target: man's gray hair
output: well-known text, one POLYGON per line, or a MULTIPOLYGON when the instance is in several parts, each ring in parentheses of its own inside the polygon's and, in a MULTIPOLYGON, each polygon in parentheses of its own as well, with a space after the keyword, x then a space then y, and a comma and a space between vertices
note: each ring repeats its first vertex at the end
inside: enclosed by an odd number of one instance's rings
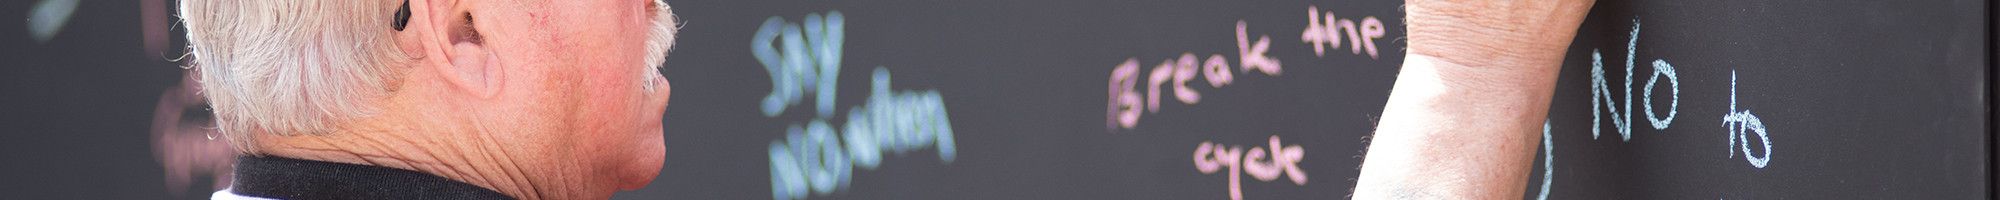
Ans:
MULTIPOLYGON (((270 133, 282 135, 329 133, 338 123, 376 113, 375 101, 393 91, 402 72, 396 65, 411 60, 394 43, 393 15, 400 4, 371 0, 182 0, 179 4, 189 43, 190 67, 198 73, 202 93, 210 100, 220 132, 239 152, 258 154, 251 140, 252 133, 270 133)), ((654 0, 656 10, 653 30, 647 45, 648 78, 660 76, 658 70, 672 44, 678 27, 670 8, 663 0, 654 0)))

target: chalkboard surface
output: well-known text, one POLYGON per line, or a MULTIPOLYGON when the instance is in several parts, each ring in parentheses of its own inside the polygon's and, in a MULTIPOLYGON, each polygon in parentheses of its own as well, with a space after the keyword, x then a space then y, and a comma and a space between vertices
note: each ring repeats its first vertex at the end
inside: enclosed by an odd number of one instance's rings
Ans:
MULTIPOLYGON (((674 92, 666 117, 667 160, 659 178, 645 189, 617 194, 616 199, 1269 199, 1344 199, 1352 190, 1372 132, 1405 56, 1402 0, 1023 0, 989 1, 779 0, 675 1, 670 2, 686 24, 665 68, 674 92)), ((1981 199, 1991 193, 1991 4, 1977 0, 1861 1, 1688 0, 1672 1, 1598 1, 1567 52, 1524 199, 1981 199)), ((179 124, 203 124, 204 108, 174 103, 185 71, 170 59, 186 41, 171 19, 173 1, 33 1, 0 1, 0 59, 11 62, 0 75, 6 117, 0 132, 0 194, 21 199, 205 199, 215 182, 203 180, 176 185, 174 179, 204 178, 202 170, 168 167, 187 154, 162 145, 161 127, 184 115, 179 124), (75 12, 68 18, 29 17, 70 4, 75 12), (30 32, 30 24, 55 24, 54 32, 30 32)), ((174 137, 203 142, 201 134, 167 134, 174 137)))
POLYGON ((1985 55, 1981 7, 1987 6, 1977 1, 1853 2, 1730 1, 1635 2, 1613 1, 1598 4, 1570 51, 1551 111, 1553 150, 1553 167, 1542 166, 1542 174, 1554 168, 1550 197, 1635 197, 1685 199, 1761 199, 1784 198, 1819 199, 1962 199, 1985 198, 1988 141, 1985 55), (1592 90, 1593 77, 1600 52, 1605 90, 1592 90), (1618 121, 1629 124, 1630 139, 1616 133, 1618 121), (1592 91, 1608 92, 1610 101, 1594 102, 1592 91), (1630 122, 1612 118, 1617 114, 1629 114, 1630 122), (1594 103, 1618 108, 1612 113, 1594 103), (1655 118, 1671 119, 1670 123, 1652 122, 1655 118), (1594 129, 1603 135, 1589 138, 1594 129))
MULTIPOLYGON (((1351 190, 1371 132, 1404 56, 1401 1, 689 1, 672 3, 685 22, 681 42, 666 63, 676 93, 667 115, 668 163, 653 187, 620 197, 695 199, 1188 199, 1343 199, 1351 190)), ((1987 34, 1983 1, 1601 1, 1591 12, 1566 57, 1526 198, 1583 199, 1936 199, 1974 199, 1987 195, 1987 34)))

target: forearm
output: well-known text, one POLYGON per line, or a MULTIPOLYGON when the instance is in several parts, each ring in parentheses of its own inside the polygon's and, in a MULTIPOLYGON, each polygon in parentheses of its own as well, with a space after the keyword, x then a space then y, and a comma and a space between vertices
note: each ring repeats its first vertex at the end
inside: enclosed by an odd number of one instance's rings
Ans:
POLYGON ((1409 54, 1395 84, 1365 159, 1354 195, 1355 199, 1487 199, 1516 198, 1522 195, 1532 163, 1534 147, 1540 143, 1536 129, 1545 115, 1555 79, 1555 67, 1533 68, 1503 68, 1462 65, 1421 54, 1409 54))
POLYGON ((1479 0, 1408 0, 1405 6, 1409 46, 1404 65, 1395 83, 1366 155, 1354 194, 1355 199, 1510 199, 1522 197, 1532 164, 1535 146, 1540 144, 1535 129, 1544 120, 1562 58, 1580 23, 1594 0, 1483 1, 1479 0))

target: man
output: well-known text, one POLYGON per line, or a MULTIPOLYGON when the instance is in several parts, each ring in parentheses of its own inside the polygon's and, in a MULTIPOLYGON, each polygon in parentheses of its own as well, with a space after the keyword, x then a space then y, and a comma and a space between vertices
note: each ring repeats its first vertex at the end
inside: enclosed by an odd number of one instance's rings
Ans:
POLYGON ((1540 126, 1545 118, 1563 56, 1594 0, 1535 0, 1501 1, 1447 0, 1408 0, 1405 5, 1409 39, 1408 53, 1364 161, 1353 197, 1357 199, 1513 199, 1523 197, 1538 140, 1540 126))
POLYGON ((664 150, 661 119, 671 90, 659 69, 673 41, 676 25, 667 3, 655 0, 181 0, 179 9, 188 33, 192 66, 216 114, 220 133, 240 154, 232 187, 214 194, 216 199, 605 199, 619 189, 635 189, 650 183, 662 166, 664 150))

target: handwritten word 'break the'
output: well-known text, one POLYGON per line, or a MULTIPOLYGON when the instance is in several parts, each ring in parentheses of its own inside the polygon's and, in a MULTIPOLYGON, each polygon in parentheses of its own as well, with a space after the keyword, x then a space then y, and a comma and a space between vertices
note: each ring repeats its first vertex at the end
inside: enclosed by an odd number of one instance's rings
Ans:
MULTIPOLYGON (((1129 58, 1114 68, 1109 81, 1107 116, 1107 129, 1129 129, 1137 126, 1143 110, 1156 113, 1160 110, 1160 90, 1163 85, 1171 87, 1176 99, 1185 104, 1191 105, 1200 102, 1200 94, 1186 84, 1197 77, 1197 71, 1211 87, 1218 88, 1228 85, 1234 80, 1228 61, 1220 54, 1212 54, 1202 61, 1192 53, 1184 53, 1177 59, 1168 59, 1153 67, 1149 76, 1144 100, 1144 107, 1140 107, 1141 100, 1140 93, 1134 90, 1138 83, 1139 61, 1135 58, 1129 58)), ((1281 73, 1282 67, 1278 59, 1266 55, 1270 47, 1270 37, 1262 36, 1253 45, 1247 38, 1246 23, 1239 20, 1235 27, 1240 67, 1242 72, 1259 71, 1267 75, 1276 76, 1281 73)))

